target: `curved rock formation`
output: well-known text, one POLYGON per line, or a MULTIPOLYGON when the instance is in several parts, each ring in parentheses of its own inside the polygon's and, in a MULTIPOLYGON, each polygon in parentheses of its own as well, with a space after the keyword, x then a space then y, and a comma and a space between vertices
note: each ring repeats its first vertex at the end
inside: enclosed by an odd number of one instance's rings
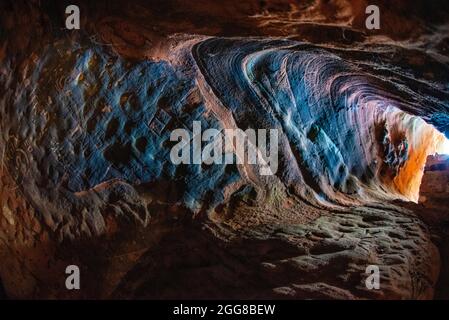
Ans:
MULTIPOLYGON (((427 156, 437 152, 449 134, 449 89, 448 40, 442 15, 434 10, 415 18, 419 26, 405 43, 406 29, 386 28, 381 35, 360 31, 365 2, 319 1, 307 8, 285 1, 270 1, 261 9, 257 3, 231 4, 228 10, 235 13, 235 28, 227 28, 229 12, 220 12, 218 3, 209 3, 210 15, 216 15, 216 21, 207 29, 198 18, 206 14, 198 3, 188 9, 191 19, 179 15, 176 0, 156 9, 136 0, 126 7, 80 4, 88 13, 81 33, 58 32, 63 4, 43 8, 40 4, 4 4, 1 24, 6 33, 1 35, 0 49, 0 277, 9 297, 28 298, 335 298, 432 299, 439 274, 440 256, 426 224, 401 201, 418 201, 420 184, 427 156), (278 165, 274 175, 262 175, 260 164, 174 164, 169 155, 175 143, 169 136, 178 127, 194 133, 194 122, 206 129, 278 129, 279 137, 278 165), (64 269, 71 264, 81 266, 83 290, 66 291, 64 269), (382 285, 378 291, 365 287, 366 266, 379 265, 382 285), (426 31, 429 16, 435 17, 433 34, 426 31), (334 26, 330 24, 329 12, 341 12, 334 26), (24 36, 29 33, 43 37, 41 43, 24 36), (21 21, 21 13, 29 13, 29 21, 21 21), (342 31, 344 39, 333 38, 342 31)), ((396 15, 402 3, 387 14, 396 15)), ((237 154, 236 146, 226 152, 237 154)))

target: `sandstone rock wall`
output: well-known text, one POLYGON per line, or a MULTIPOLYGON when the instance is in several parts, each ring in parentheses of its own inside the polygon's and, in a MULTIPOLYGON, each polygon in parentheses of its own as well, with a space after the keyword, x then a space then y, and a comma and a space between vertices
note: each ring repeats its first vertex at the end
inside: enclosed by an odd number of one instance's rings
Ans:
POLYGON ((158 1, 151 3, 137 0, 126 3, 100 1, 79 3, 84 13, 80 33, 62 29, 65 2, 7 1, 0 3, 0 227, 0 276, 9 298, 325 298, 432 299, 440 268, 440 256, 427 226, 411 211, 392 200, 416 200, 427 155, 435 151, 444 134, 449 135, 449 78, 447 26, 444 13, 430 5, 429 11, 417 10, 412 22, 406 22, 402 16, 406 1, 398 1, 388 13, 394 18, 383 31, 369 34, 362 30, 363 1, 311 1, 309 5, 288 1, 243 2, 232 1, 225 7, 219 2, 158 1), (241 164, 201 165, 175 165, 168 156, 173 146, 168 136, 177 127, 193 132, 192 123, 198 120, 205 129, 279 129, 279 168, 273 176, 261 176, 258 165, 241 164), (77 292, 65 290, 65 266, 72 264, 81 266, 83 289, 77 292), (382 272, 380 291, 371 291, 364 285, 365 267, 377 264, 382 272))
POLYGON ((445 208, 448 202, 449 197, 449 156, 445 155, 437 156, 431 156, 428 157, 426 166, 420 189, 420 202, 427 207, 432 207, 436 206, 445 208))

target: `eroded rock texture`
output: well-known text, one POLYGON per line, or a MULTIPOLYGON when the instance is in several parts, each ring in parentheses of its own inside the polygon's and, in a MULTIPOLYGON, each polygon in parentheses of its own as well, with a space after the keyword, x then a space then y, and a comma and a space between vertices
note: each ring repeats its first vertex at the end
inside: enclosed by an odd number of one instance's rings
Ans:
POLYGON ((0 277, 9 298, 237 298, 432 299, 440 272, 440 255, 428 226, 417 205, 403 205, 407 201, 417 201, 427 155, 434 153, 449 134, 449 87, 447 3, 435 8, 422 2, 413 21, 401 21, 401 12, 418 9, 403 2, 389 6, 379 4, 385 16, 385 28, 371 33, 364 29, 365 1, 311 1, 306 4, 280 0, 263 2, 231 2, 227 7, 214 1, 183 4, 178 1, 79 4, 84 14, 81 31, 63 30, 65 2, 7 2, 1 4, 0 83, 0 277), (279 166, 274 176, 260 175, 260 165, 237 164, 207 165, 174 165, 170 160, 170 133, 178 127, 193 131, 193 121, 200 121, 203 128, 228 129, 279 129, 279 166), (66 291, 64 268, 72 263, 81 266, 82 291, 66 291), (365 268, 376 264, 381 270, 381 290, 367 290, 365 268))

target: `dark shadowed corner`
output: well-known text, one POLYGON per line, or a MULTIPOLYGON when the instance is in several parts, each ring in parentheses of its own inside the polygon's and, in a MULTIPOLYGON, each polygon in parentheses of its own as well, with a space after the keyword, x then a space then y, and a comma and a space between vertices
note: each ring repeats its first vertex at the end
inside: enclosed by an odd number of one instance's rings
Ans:
POLYGON ((4 289, 3 285, 1 281, 1 278, 0 281, 0 300, 6 300, 7 298, 6 293, 4 289))

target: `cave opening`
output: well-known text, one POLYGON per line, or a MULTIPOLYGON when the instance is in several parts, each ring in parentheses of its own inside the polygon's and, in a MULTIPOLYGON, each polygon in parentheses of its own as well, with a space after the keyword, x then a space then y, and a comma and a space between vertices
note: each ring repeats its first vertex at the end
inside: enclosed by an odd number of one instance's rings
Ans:
POLYGON ((449 139, 447 138, 445 138, 440 145, 438 150, 437 153, 441 155, 449 155, 449 139))
POLYGON ((387 173, 381 171, 380 175, 384 185, 391 187, 393 194, 399 195, 405 200, 420 204, 423 190, 427 190, 425 186, 434 184, 433 180, 437 180, 441 190, 444 189, 449 181, 445 181, 443 177, 445 175, 428 174, 433 167, 434 171, 437 167, 442 170, 449 165, 449 140, 446 135, 432 124, 427 122, 419 116, 411 115, 396 108, 392 107, 387 110, 385 118, 385 131, 388 135, 387 139, 384 138, 383 143, 387 142, 387 151, 394 150, 393 159, 397 161, 390 161, 391 153, 383 153, 384 161, 386 161, 390 169, 398 161, 400 166, 393 173, 391 180, 387 173), (403 158, 403 162, 399 161, 403 158))
POLYGON ((441 138, 434 153, 432 153, 427 156, 426 163, 421 181, 419 192, 419 203, 427 207, 438 209, 440 206, 443 210, 447 204, 447 200, 449 195, 449 139, 445 136, 441 134, 441 138))
POLYGON ((420 196, 420 188, 424 174, 428 159, 445 152, 449 143, 445 135, 434 126, 418 116, 409 114, 394 107, 391 107, 386 110, 385 117, 384 131, 387 135, 382 141, 384 148, 382 155, 384 163, 387 165, 387 170, 381 171, 380 176, 384 185, 389 186, 393 193, 407 201, 418 203, 420 196))

